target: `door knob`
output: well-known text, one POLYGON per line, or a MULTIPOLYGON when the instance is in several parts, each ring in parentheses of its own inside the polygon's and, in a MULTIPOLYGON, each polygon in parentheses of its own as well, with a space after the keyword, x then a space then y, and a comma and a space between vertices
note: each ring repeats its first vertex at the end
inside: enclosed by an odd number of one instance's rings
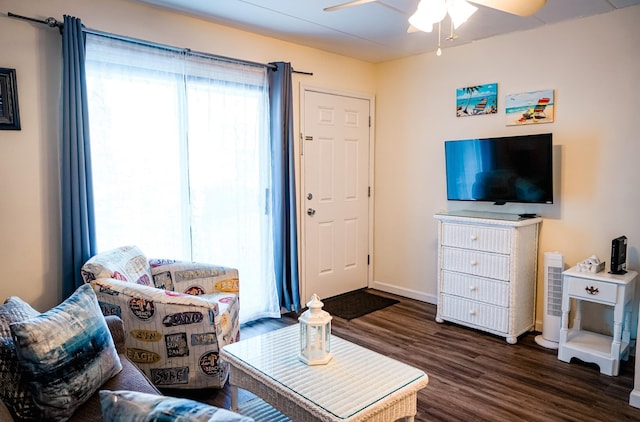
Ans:
POLYGON ((313 216, 316 212, 317 211, 311 208, 308 208, 307 213, 309 216, 313 216))

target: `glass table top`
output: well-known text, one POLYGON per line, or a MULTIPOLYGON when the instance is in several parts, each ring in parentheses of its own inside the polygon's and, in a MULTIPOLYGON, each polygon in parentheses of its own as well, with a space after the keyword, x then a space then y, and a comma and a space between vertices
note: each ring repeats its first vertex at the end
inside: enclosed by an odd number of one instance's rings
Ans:
POLYGON ((225 346, 222 354, 251 367, 293 394, 298 394, 339 418, 346 419, 414 382, 422 379, 426 386, 427 376, 423 371, 332 335, 331 344, 332 359, 327 365, 308 366, 299 359, 299 327, 298 324, 225 346))

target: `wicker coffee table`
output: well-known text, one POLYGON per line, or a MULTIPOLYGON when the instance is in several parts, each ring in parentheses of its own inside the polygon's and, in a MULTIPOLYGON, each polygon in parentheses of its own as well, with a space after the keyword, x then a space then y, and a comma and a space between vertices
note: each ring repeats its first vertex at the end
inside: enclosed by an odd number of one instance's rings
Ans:
POLYGON ((335 336, 331 336, 331 351, 334 357, 327 365, 309 366, 298 359, 299 345, 299 328, 297 324, 225 346, 220 357, 230 365, 230 383, 232 390, 232 409, 237 409, 237 389, 242 388, 252 392, 294 421, 393 421, 403 418, 407 421, 413 421, 416 413, 417 392, 428 384, 428 377, 423 371, 354 344, 335 336))

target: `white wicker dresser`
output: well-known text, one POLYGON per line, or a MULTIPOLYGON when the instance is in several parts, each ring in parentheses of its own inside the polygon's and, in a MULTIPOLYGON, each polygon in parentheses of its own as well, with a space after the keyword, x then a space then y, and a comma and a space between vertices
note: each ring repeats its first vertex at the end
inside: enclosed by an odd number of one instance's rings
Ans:
POLYGON ((515 344, 518 336, 533 329, 535 322, 535 303, 537 260, 538 230, 541 218, 522 218, 517 215, 483 212, 460 211, 448 213, 439 213, 434 216, 439 222, 438 291, 437 322, 449 321, 505 337, 508 343, 515 344))

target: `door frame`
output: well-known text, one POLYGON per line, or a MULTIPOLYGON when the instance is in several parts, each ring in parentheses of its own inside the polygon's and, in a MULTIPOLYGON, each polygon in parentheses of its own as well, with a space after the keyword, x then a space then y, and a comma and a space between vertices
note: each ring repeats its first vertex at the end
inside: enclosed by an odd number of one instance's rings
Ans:
MULTIPOLYGON (((369 100, 369 115, 370 119, 369 132, 369 180, 370 194, 368 204, 368 252, 369 260, 367 272, 367 286, 371 287, 373 280, 374 268, 373 239, 374 217, 374 197, 375 193, 374 182, 374 162, 375 116, 375 95, 366 93, 324 88, 308 84, 300 83, 299 96, 299 135, 298 154, 300 173, 300 185, 297 191, 298 208, 299 248, 300 263, 299 268, 300 290, 301 302, 306 300, 307 295, 306 288, 306 240, 305 225, 303 221, 305 217, 305 202, 304 193, 306 184, 304 148, 305 118, 305 93, 310 92, 369 100)), ((301 303, 303 308, 307 303, 301 303)))

